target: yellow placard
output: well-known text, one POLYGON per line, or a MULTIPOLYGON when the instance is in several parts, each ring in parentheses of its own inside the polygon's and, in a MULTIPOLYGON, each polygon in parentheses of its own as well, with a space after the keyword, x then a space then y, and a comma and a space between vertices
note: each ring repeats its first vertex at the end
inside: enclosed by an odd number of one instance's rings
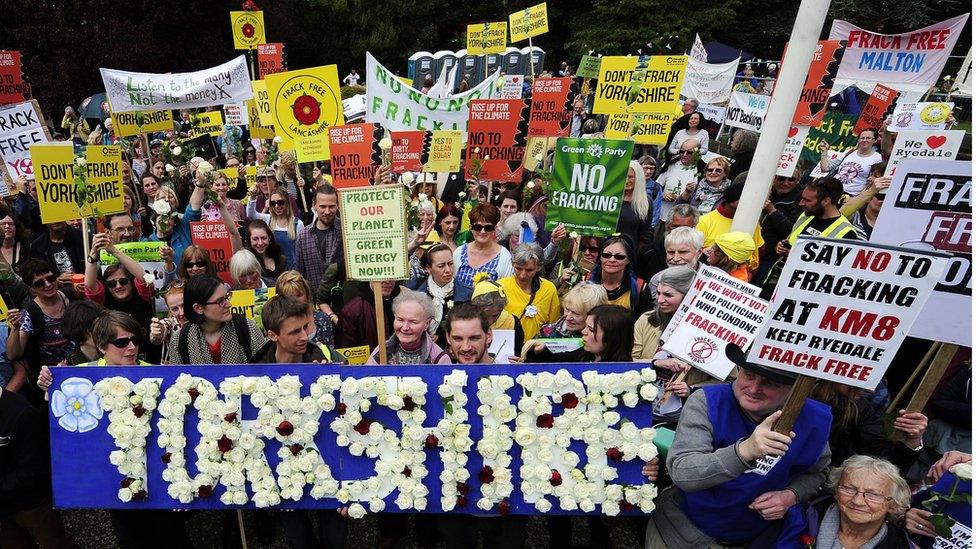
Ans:
POLYGON ((167 110, 163 111, 141 111, 112 113, 113 132, 122 137, 134 136, 149 132, 168 131, 173 129, 173 122, 172 111, 167 110))
POLYGON ((637 64, 637 57, 629 56, 603 56, 601 60, 600 70, 593 107, 593 114, 615 114, 627 112, 627 100, 632 74, 637 64))
POLYGON ((639 64, 632 77, 643 82, 640 87, 628 100, 627 111, 637 113, 661 113, 673 110, 678 103, 679 95, 681 91, 687 63, 687 56, 681 55, 664 55, 660 56, 651 56, 647 61, 646 69, 639 64))
POLYGON ((222 111, 210 111, 208 112, 191 115, 191 128, 192 136, 198 136, 206 134, 216 137, 218 137, 224 134, 223 114, 222 111))
POLYGON ((306 138, 302 137, 295 140, 295 144, 296 158, 299 163, 304 163, 330 159, 329 139, 327 134, 324 136, 314 136, 306 138))
POLYGON ((231 292, 230 304, 232 313, 237 314, 244 314, 250 319, 254 319, 254 307, 256 303, 256 293, 252 288, 247 290, 235 290, 231 292))
POLYGON ((412 87, 413 85, 413 81, 411 78, 407 77, 396 77, 399 79, 405 84, 412 87))
POLYGON ((507 24, 504 20, 500 22, 489 22, 478 24, 472 24, 467 26, 467 51, 468 55, 477 55, 501 53, 505 52, 507 45, 507 24))
POLYGON ((272 113, 272 108, 267 87, 267 83, 263 80, 251 81, 253 96, 253 100, 257 109, 261 125, 270 128, 274 128, 274 117, 272 113))
POLYGON ((259 110, 254 99, 247 100, 248 120, 249 122, 248 127, 251 139, 272 139, 274 135, 273 127, 269 127, 262 124, 260 119, 259 110))
POLYGON ((74 151, 70 144, 64 145, 34 144, 30 150, 36 178, 41 220, 45 224, 117 213, 124 208, 121 172, 121 151, 119 146, 87 146, 86 151, 86 180, 91 194, 89 203, 80 210, 76 202, 76 191, 74 170, 76 163, 74 151))
POLYGON ((364 365, 370 356, 370 348, 367 344, 366 346, 362 346, 336 349, 341 355, 347 359, 349 365, 364 365))
POLYGON ((636 143, 646 145, 665 145, 673 122, 677 118, 673 113, 666 112, 662 113, 646 113, 634 115, 634 123, 631 129, 631 134, 636 143))
POLYGON ((555 147, 557 138, 553 137, 528 137, 523 162, 523 166, 526 170, 533 171, 539 171, 538 169, 544 160, 555 147))
POLYGON ((548 23, 546 3, 542 3, 511 14, 509 17, 509 25, 512 42, 516 42, 548 32, 548 23))
POLYGON ((8 317, 8 313, 9 309, 1 295, 0 298, 0 322, 5 322, 12 327, 9 322, 8 317))
POLYGON ((258 44, 264 44, 266 41, 264 20, 262 11, 231 11, 230 15, 235 49, 240 50, 247 50, 256 49, 258 44))
POLYGON ((344 124, 344 120, 338 74, 336 65, 323 66, 268 75, 265 79, 273 118, 275 133, 290 141, 318 136, 328 137, 328 127, 344 124))
POLYGON ((258 167, 256 166, 245 166, 245 179, 246 189, 252 189, 256 183, 256 178, 258 167))
POLYGON ((460 168, 460 160, 462 145, 461 131, 443 130, 431 131, 430 149, 427 162, 423 167, 423 172, 457 172, 460 168))
POLYGON ((604 137, 608 139, 629 139, 631 134, 632 115, 625 113, 617 113, 609 116, 604 132, 604 137))

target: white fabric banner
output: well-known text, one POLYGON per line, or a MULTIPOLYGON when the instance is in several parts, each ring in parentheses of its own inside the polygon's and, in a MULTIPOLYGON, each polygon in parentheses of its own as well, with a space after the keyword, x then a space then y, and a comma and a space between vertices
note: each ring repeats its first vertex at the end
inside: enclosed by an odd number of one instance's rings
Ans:
POLYGON ((847 46, 839 68, 834 89, 843 88, 859 81, 881 83, 900 90, 899 84, 928 87, 936 83, 955 44, 970 14, 965 14, 918 30, 901 34, 889 35, 879 34, 862 29, 842 20, 834 20, 828 40, 847 40, 847 46))
POLYGON ((165 74, 141 73, 101 68, 100 70, 109 103, 113 112, 152 111, 214 106, 245 101, 253 97, 249 73, 245 56, 241 55, 233 60, 218 66, 194 72, 165 74))
POLYGON ((739 59, 723 64, 711 64, 689 57, 681 94, 686 97, 696 99, 702 103, 722 103, 729 100, 739 59))
POLYGON ((690 52, 689 57, 705 63, 708 61, 707 55, 707 51, 704 46, 702 42, 697 32, 690 52))
POLYGON ((499 92, 497 83, 499 74, 498 69, 479 85, 464 93, 450 96, 444 99, 431 97, 406 84, 379 63, 371 54, 367 52, 367 98, 366 121, 370 123, 378 123, 391 131, 424 130, 459 130, 466 133, 468 114, 468 105, 471 100, 497 98, 499 92))
POLYGON ((733 92, 731 96, 725 121, 726 125, 754 131, 761 131, 762 124, 768 108, 771 96, 741 92, 733 92))
POLYGON ((971 47, 954 80, 954 84, 959 90, 954 94, 971 98, 972 95, 972 49, 971 47))

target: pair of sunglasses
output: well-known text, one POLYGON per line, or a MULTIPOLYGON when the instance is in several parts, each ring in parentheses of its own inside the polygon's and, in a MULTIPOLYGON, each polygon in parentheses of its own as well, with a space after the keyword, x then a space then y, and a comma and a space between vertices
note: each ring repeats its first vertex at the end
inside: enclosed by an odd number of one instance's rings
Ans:
POLYGON ((137 336, 130 336, 108 341, 108 343, 119 349, 123 349, 128 347, 130 343, 134 344, 137 348, 140 344, 142 340, 137 336))
POLYGON ((32 283, 32 287, 36 289, 40 289, 50 284, 55 284, 58 277, 52 274, 36 280, 32 283))
POLYGON ((198 260, 200 261, 189 261, 185 262, 186 267, 189 268, 201 268, 206 267, 207 263, 207 262, 203 260, 198 260))
POLYGON ((625 260, 629 258, 626 254, 614 254, 607 252, 601 254, 602 258, 606 259, 610 259, 612 258, 621 261, 625 260))
POLYGON ((106 280, 105 285, 109 288, 124 287, 129 285, 130 281, 128 278, 120 278, 118 279, 106 280))
POLYGON ((495 224, 472 224, 471 228, 473 232, 490 232, 495 230, 496 226, 495 224))

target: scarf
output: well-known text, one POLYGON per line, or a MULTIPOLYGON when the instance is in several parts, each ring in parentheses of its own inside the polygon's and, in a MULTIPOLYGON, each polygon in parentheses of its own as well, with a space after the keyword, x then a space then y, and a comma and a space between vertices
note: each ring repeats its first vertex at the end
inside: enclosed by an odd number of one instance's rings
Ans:
POLYGON ((427 286, 429 295, 430 295, 435 306, 435 312, 434 319, 436 322, 432 324, 433 330, 435 330, 442 320, 444 313, 444 307, 447 299, 453 296, 454 283, 453 279, 443 286, 439 286, 430 278, 427 286))
MULTIPOLYGON (((838 505, 834 504, 829 508, 821 522, 817 538, 816 549, 843 549, 839 539, 839 531, 841 524, 841 519, 838 505)), ((883 523, 877 534, 860 547, 863 549, 871 549, 877 546, 886 537, 888 528, 886 523, 883 523)))

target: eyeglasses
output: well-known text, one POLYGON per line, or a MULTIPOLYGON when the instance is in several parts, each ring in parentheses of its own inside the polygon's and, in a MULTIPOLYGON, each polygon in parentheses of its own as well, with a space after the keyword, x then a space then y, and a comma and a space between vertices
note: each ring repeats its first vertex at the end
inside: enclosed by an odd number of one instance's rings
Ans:
POLYGON ((284 206, 286 201, 282 200, 273 200, 269 202, 272 207, 284 206))
POLYGON ((120 233, 127 234, 134 234, 136 231, 136 227, 132 226, 124 226, 126 227, 121 227, 113 228, 112 230, 120 233))
POLYGON ((704 171, 707 173, 724 173, 724 169, 722 168, 709 168, 704 171))
POLYGON ((108 343, 119 349, 124 349, 128 347, 130 343, 138 347, 141 341, 139 337, 135 336, 130 336, 128 337, 118 338, 114 340, 108 341, 108 343))
POLYGON ((605 252, 601 254, 601 258, 608 259, 615 259, 619 261, 623 261, 628 259, 628 255, 624 254, 616 254, 605 252))
POLYGON ((225 305, 230 303, 231 296, 228 292, 221 297, 216 299, 216 300, 204 302, 204 305, 225 305))
POLYGON ((776 176, 775 179, 776 182, 795 181, 798 179, 794 177, 776 176))
POLYGON ((875 492, 858 490, 855 486, 845 485, 840 485, 837 489, 838 493, 848 498, 853 499, 856 495, 861 494, 868 503, 877 504, 881 504, 894 498, 892 498, 875 492))
POLYGON ((679 155, 690 155, 694 152, 691 150, 680 150, 679 155))
POLYGON ((42 288, 50 284, 54 285, 58 277, 52 274, 36 280, 32 284, 32 288, 38 289, 42 288))
POLYGON ((201 268, 206 267, 207 263, 205 260, 201 260, 197 261, 186 261, 184 265, 188 268, 201 268))
POLYGON ((495 230, 496 226, 495 224, 472 224, 471 228, 473 232, 490 232, 495 230))
POLYGON ((123 277, 123 278, 116 279, 106 280, 105 285, 109 288, 124 287, 129 285, 130 281, 128 278, 123 277))

